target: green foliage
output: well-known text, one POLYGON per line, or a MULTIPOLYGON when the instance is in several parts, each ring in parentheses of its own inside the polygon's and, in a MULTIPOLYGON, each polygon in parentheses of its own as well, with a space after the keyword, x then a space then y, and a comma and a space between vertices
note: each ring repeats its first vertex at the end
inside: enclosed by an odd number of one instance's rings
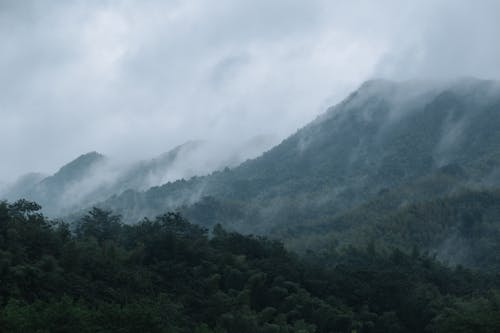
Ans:
POLYGON ((375 241, 378 247, 388 249, 396 247, 408 252, 415 249, 434 254, 439 259, 451 265, 461 265, 471 268, 500 272, 500 257, 496 254, 500 252, 500 225, 498 218, 500 211, 500 190, 462 191, 450 197, 423 201, 418 203, 402 205, 394 208, 385 206, 381 202, 384 198, 366 204, 344 215, 305 231, 289 241, 289 247, 302 253, 308 249, 325 251, 329 244, 336 247, 337 251, 343 247, 351 245, 362 247, 375 241))
POLYGON ((453 299, 448 302, 447 306, 442 313, 435 318, 433 324, 436 332, 475 332, 479 333, 498 332, 500 325, 500 293, 497 291, 483 297, 479 297, 462 299, 453 299))
POLYGON ((135 225, 124 225, 119 217, 101 209, 93 209, 78 222, 73 234, 69 225, 48 220, 38 212, 39 207, 33 203, 21 201, 13 204, 0 202, 0 327, 7 332, 188 332, 208 333, 253 332, 470 332, 494 332, 500 330, 498 277, 461 268, 451 269, 416 250, 409 252, 380 250, 374 242, 364 249, 352 247, 332 252, 310 252, 302 259, 289 252, 278 241, 226 231, 218 224, 209 237, 206 229, 192 224, 176 213, 167 213, 152 220, 146 219, 135 225))
POLYGON ((107 211, 94 207, 91 211, 80 220, 76 228, 76 233, 79 238, 85 238, 83 239, 94 238, 100 242, 108 240, 112 240, 119 236, 122 225, 120 216, 114 215, 109 211, 107 211))

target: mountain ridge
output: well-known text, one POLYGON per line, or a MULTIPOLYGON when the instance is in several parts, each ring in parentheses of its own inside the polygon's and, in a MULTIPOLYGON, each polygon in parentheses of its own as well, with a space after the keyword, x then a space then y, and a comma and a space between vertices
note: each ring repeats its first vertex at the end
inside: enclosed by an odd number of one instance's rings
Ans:
POLYGON ((142 191, 165 182, 199 175, 228 166, 239 164, 244 159, 267 146, 272 138, 263 136, 259 136, 240 144, 236 144, 226 151, 219 153, 217 143, 198 140, 191 140, 175 147, 168 151, 150 159, 123 163, 96 152, 90 152, 82 155, 67 163, 52 175, 43 175, 34 173, 21 176, 17 181, 1 189, 0 197, 13 201, 22 198, 37 201, 44 207, 44 213, 53 217, 60 217, 104 200, 110 196, 131 190, 142 191))
POLYGON ((260 233, 270 229, 265 226, 281 214, 288 216, 291 209, 299 218, 304 215, 293 206, 317 206, 320 200, 329 212, 338 214, 371 198, 384 189, 392 188, 427 175, 440 168, 460 166, 473 182, 478 183, 492 177, 494 182, 499 183, 495 173, 499 163, 500 149, 496 143, 500 133, 495 125, 500 125, 500 115, 495 111, 500 103, 499 84, 494 81, 465 79, 446 84, 441 83, 428 86, 423 82, 406 81, 402 83, 376 80, 367 82, 345 99, 262 155, 229 170, 216 172, 206 177, 195 177, 188 181, 179 181, 152 188, 145 192, 128 193, 122 197, 113 196, 101 206, 115 209, 131 221, 141 219, 141 215, 152 216, 163 209, 171 209, 182 206, 189 216, 189 206, 207 196, 212 197, 224 205, 224 201, 247 207, 239 214, 248 216, 242 220, 256 219, 264 220, 258 228, 246 228, 245 221, 211 221, 233 224, 237 230, 260 233), (478 134, 481 138, 462 143, 461 136, 469 137, 478 134), (273 217, 265 218, 267 211, 273 213, 273 217))

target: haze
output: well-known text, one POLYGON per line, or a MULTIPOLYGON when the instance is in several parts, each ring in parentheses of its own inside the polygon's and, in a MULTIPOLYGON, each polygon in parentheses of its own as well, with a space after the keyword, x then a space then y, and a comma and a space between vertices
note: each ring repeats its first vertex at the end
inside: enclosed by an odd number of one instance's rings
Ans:
POLYGON ((417 78, 449 78, 469 76, 491 79, 500 79, 500 2, 492 0, 458 3, 450 0, 430 1, 293 1, 289 0, 221 1, 2 1, 0 5, 0 149, 0 180, 7 181, 29 171, 52 173, 63 164, 83 153, 94 150, 126 160, 152 157, 189 140, 207 140, 219 142, 221 151, 228 144, 250 141, 257 136, 265 136, 275 143, 292 133, 342 98, 366 79, 380 77, 401 80, 417 78))

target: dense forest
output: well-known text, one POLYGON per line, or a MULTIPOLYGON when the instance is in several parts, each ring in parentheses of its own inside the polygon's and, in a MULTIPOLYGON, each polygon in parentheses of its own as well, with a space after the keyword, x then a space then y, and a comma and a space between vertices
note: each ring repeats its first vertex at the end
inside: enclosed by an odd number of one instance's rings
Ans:
POLYGON ((177 213, 169 213, 131 225, 123 224, 121 217, 109 211, 94 208, 72 225, 43 217, 37 203, 22 200, 12 203, 0 202, 0 329, 6 332, 246 332, 385 332, 500 332, 500 279, 497 273, 443 265, 432 254, 421 252, 416 246, 409 251, 379 247, 375 241, 358 246, 325 247, 319 252, 309 252, 300 256, 287 251, 279 241, 227 231, 217 224, 211 231, 190 223, 177 213))
POLYGON ((441 260, 453 265, 459 264, 472 268, 484 270, 500 271, 500 224, 498 218, 500 211, 500 190, 465 190, 445 198, 436 198, 399 206, 400 200, 394 202, 389 195, 381 195, 379 199, 374 200, 332 220, 333 222, 291 227, 280 235, 285 240, 288 247, 301 253, 309 249, 320 250, 324 247, 333 244, 340 246, 351 244, 362 244, 375 241, 381 249, 395 247, 409 251, 415 247, 434 254, 441 260))

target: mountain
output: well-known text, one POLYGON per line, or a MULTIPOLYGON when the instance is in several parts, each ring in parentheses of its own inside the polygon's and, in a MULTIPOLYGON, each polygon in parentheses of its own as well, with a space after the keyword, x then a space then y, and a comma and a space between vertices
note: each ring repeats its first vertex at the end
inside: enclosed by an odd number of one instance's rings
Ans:
POLYGON ((39 202, 44 208, 44 213, 54 217, 63 216, 106 199, 111 195, 118 194, 128 190, 145 190, 153 186, 162 184, 169 181, 203 175, 227 166, 237 165, 249 157, 255 156, 271 144, 273 138, 266 136, 259 136, 240 144, 236 144, 226 150, 221 152, 216 142, 190 141, 176 147, 169 151, 149 160, 144 160, 125 163, 121 163, 95 152, 84 154, 64 166, 56 173, 49 177, 34 173, 23 176, 0 193, 1 197, 13 201, 23 198, 39 202))
POLYGON ((87 193, 80 185, 92 175, 94 171, 105 163, 106 159, 104 156, 96 152, 91 152, 80 156, 74 160, 60 168, 55 174, 45 177, 43 175, 34 173, 23 176, 10 187, 2 196, 8 199, 15 200, 19 198, 26 198, 38 202, 44 206, 44 211, 53 215, 60 213, 63 209, 62 202, 64 202, 64 207, 68 209, 73 209, 82 201, 80 201, 87 193))
POLYGON ((28 173, 20 177, 13 183, 4 185, 0 192, 4 197, 9 198, 20 198, 26 195, 26 192, 31 189, 42 180, 48 176, 41 173, 31 172, 33 173, 28 173))
POLYGON ((418 81, 396 82, 381 80, 368 81, 339 104, 329 109, 321 116, 261 156, 233 168, 215 172, 205 177, 194 177, 188 180, 180 180, 144 191, 128 191, 113 197, 99 205, 122 214, 128 222, 134 222, 144 216, 153 216, 169 209, 179 208, 191 221, 209 226, 218 223, 243 232, 285 235, 290 229, 335 223, 336 219, 358 206, 375 199, 383 193, 404 193, 408 202, 449 195, 462 188, 475 187, 494 187, 500 183, 500 86, 498 82, 473 79, 468 78, 449 82, 434 82, 418 81), (445 178, 451 179, 445 188, 432 189, 445 178), (411 191, 405 191, 405 186, 411 186, 411 191))
POLYGON ((113 188, 109 192, 113 194, 122 192, 129 189, 143 190, 155 185, 164 183, 166 179, 176 179, 185 175, 192 176, 196 174, 187 168, 178 168, 182 170, 183 174, 178 174, 182 171, 177 169, 176 163, 182 163, 187 158, 193 154, 205 144, 201 141, 190 141, 178 146, 167 152, 155 158, 137 162, 126 168, 114 183, 113 188))
MULTIPOLYGON (((44 213, 53 216, 64 215, 85 206, 94 204, 100 200, 105 200, 108 196, 130 189, 142 190, 156 184, 161 184, 163 178, 171 176, 172 171, 176 173, 175 166, 183 157, 188 156, 201 146, 203 142, 189 142, 174 148, 170 151, 150 160, 139 161, 128 165, 120 165, 96 152, 89 153, 82 155, 65 165, 52 176, 45 177, 36 173, 25 175, 11 185, 4 195, 8 199, 13 200, 24 198, 38 202, 44 207, 44 213)), ((188 170, 184 170, 188 175, 192 175, 188 170)))
POLYGON ((195 176, 205 175, 215 170, 238 165, 250 157, 254 157, 270 146, 274 138, 267 136, 257 136, 241 144, 236 144, 225 150, 221 150, 219 145, 215 142, 203 141, 189 141, 151 160, 140 161, 133 164, 125 170, 115 183, 115 187, 109 192, 113 194, 118 194, 128 189, 141 190, 146 190, 154 186, 158 186, 167 182, 182 179, 188 179, 195 176))

